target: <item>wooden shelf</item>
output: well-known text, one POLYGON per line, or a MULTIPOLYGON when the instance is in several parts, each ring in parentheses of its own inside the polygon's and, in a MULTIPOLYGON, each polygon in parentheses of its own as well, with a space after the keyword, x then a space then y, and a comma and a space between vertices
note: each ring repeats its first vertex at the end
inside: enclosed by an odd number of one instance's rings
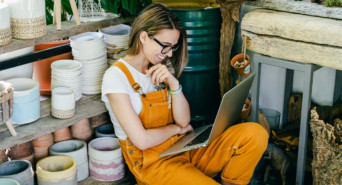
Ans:
MULTIPOLYGON (((130 173, 126 175, 121 179, 116 181, 108 182, 104 182, 96 180, 89 176, 89 177, 84 180, 80 182, 78 182, 78 185, 95 185, 93 184, 100 185, 135 185, 136 183, 134 176, 129 172, 128 173, 130 173)), ((128 168, 125 172, 127 173, 127 172, 128 168)))
POLYGON ((114 25, 130 22, 133 19, 123 19, 121 18, 108 15, 106 19, 101 21, 81 23, 78 27, 74 21, 66 21, 62 22, 62 28, 61 30, 57 30, 55 25, 47 25, 47 34, 44 36, 39 38, 26 40, 21 40, 13 39, 11 43, 7 45, 0 47, 0 54, 6 53, 9 52, 28 47, 43 43, 44 43, 61 39, 82 33, 84 32, 95 31, 102 28, 114 25))
POLYGON ((36 121, 31 123, 18 126, 19 125, 15 125, 15 129, 18 134, 17 136, 11 136, 5 125, 6 124, 1 125, 0 132, 0 151, 11 147, 15 145, 24 143, 32 140, 43 135, 53 132, 59 129, 67 127, 83 119, 91 117, 102 113, 107 112, 107 110, 104 104, 101 100, 100 95, 95 95, 93 96, 83 96, 82 99, 77 102, 75 115, 71 118, 67 119, 59 119, 55 118, 50 115, 50 99, 41 102, 41 117, 36 121))

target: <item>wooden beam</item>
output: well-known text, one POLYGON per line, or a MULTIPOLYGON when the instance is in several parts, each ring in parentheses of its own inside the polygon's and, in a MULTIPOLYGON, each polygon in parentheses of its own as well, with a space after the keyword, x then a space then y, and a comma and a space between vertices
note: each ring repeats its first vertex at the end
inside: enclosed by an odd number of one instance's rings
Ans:
POLYGON ((324 45, 320 45, 316 44, 291 40, 273 36, 257 35, 257 34, 245 31, 242 31, 242 34, 247 36, 247 49, 255 52, 273 57, 278 58, 294 61, 302 63, 310 63, 318 65, 335 69, 342 70, 342 48, 324 45))
POLYGON ((250 1, 245 1, 245 4, 248 5, 256 6, 265 8, 270 9, 296 13, 301 14, 330 18, 342 20, 342 8, 338 7, 325 7, 325 6, 314 3, 307 2, 303 1, 287 0, 248 0, 250 1))
POLYGON ((241 29, 247 31, 252 32, 258 34, 282 37, 282 38, 325 45, 342 47, 342 21, 338 20, 318 17, 304 15, 291 13, 277 11, 262 9, 256 9, 246 14, 243 18, 241 25, 241 29))

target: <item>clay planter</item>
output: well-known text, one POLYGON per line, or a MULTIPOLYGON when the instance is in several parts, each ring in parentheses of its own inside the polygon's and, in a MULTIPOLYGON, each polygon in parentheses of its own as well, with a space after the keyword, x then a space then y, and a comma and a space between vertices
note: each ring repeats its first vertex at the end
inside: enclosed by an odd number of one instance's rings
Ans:
POLYGON ((246 53, 245 55, 247 62, 247 63, 243 65, 245 66, 239 67, 234 67, 234 66, 236 62, 241 62, 239 63, 243 62, 244 58, 244 54, 243 53, 239 54, 233 57, 231 61, 231 66, 236 70, 239 75, 239 76, 244 77, 248 76, 251 72, 250 65, 250 59, 248 55, 246 53))
POLYGON ((240 118, 241 120, 245 120, 249 115, 251 106, 251 102, 249 98, 248 97, 245 101, 245 103, 247 106, 246 108, 241 111, 240 118))
POLYGON ((34 147, 48 147, 52 145, 53 143, 53 136, 50 132, 50 134, 48 134, 41 136, 37 138, 32 141, 34 147))
POLYGON ((88 119, 84 119, 76 123, 71 126, 72 134, 73 138, 75 138, 83 141, 87 141, 91 138, 92 134, 92 129, 90 127, 89 121, 88 119))
POLYGON ((48 156, 48 147, 34 147, 34 157, 36 161, 37 161, 43 158, 48 156))
POLYGON ((8 161, 8 156, 6 154, 6 150, 0 150, 0 163, 2 163, 8 161))
POLYGON ((66 156, 52 156, 39 160, 36 166, 37 172, 38 185, 77 185, 77 177, 76 175, 77 171, 77 167, 76 162, 72 157, 66 156))
POLYGON ((49 155, 53 156, 58 155, 64 155, 69 156, 76 160, 77 166, 77 178, 78 182, 83 180, 89 176, 88 159, 87 149, 87 145, 84 141, 74 140, 66 140, 68 141, 63 141, 56 143, 49 148, 49 155))
POLYGON ((103 137, 101 138, 97 138, 89 142, 88 146, 89 154, 89 168, 91 177, 97 180, 102 181, 113 181, 121 179, 125 175, 123 158, 119 141, 117 138, 103 137))
POLYGON ((21 185, 34 185, 34 174, 31 163, 29 161, 21 160, 14 160, 10 161, 0 164, 0 177, 10 178, 13 179, 17 180, 20 184, 21 185))
POLYGON ((28 142, 21 144, 15 146, 10 148, 9 158, 10 157, 12 159, 18 159, 27 157, 33 154, 33 150, 32 143, 31 141, 29 142, 28 142))
POLYGON ((108 118, 107 113, 104 113, 97 115, 90 118, 89 117, 92 128, 95 128, 101 125, 108 123, 108 118))
MULTIPOLYGON (((43 95, 51 95, 51 63, 57 60, 66 59, 73 59, 71 52, 67 52, 69 53, 66 53, 48 58, 34 62, 33 71, 33 79, 39 81, 40 85, 40 94, 43 95)), ((39 51, 55 47, 66 44, 70 42, 69 40, 63 40, 59 41, 55 41, 41 44, 35 46, 35 51, 39 51)))
POLYGON ((32 163, 30 164, 34 164, 34 152, 32 155, 22 158, 17 159, 20 160, 26 160, 30 162, 32 163))
POLYGON ((54 132, 53 134, 54 136, 54 141, 57 142, 67 140, 72 139, 71 134, 69 128, 70 127, 67 127, 63 128, 54 132))
POLYGON ((95 134, 97 138, 102 137, 116 137, 114 131, 114 129, 113 124, 105 124, 103 125, 102 125, 96 128, 95 130, 95 134))

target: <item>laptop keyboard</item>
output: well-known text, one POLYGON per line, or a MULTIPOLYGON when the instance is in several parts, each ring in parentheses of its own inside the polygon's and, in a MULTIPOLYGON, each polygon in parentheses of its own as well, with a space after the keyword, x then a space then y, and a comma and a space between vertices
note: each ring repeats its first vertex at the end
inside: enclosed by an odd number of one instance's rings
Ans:
POLYGON ((202 133, 197 136, 191 141, 186 145, 185 144, 184 148, 187 147, 201 143, 205 142, 209 137, 210 133, 212 129, 212 126, 211 126, 207 128, 206 129, 206 130, 202 132, 202 133))

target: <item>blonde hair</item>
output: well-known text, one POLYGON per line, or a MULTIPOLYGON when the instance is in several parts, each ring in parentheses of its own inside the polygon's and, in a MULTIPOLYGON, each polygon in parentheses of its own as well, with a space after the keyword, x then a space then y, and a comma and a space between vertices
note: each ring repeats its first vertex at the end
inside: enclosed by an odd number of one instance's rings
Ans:
POLYGON ((163 62, 164 65, 168 60, 171 61, 173 67, 175 71, 175 76, 178 78, 181 74, 187 64, 188 58, 187 42, 186 37, 186 32, 184 28, 178 18, 165 6, 159 3, 153 3, 145 8, 136 18, 132 25, 132 28, 129 41, 129 48, 127 52, 128 55, 137 55, 141 49, 142 45, 139 39, 139 36, 142 31, 146 31, 149 35, 153 36, 163 29, 177 29, 180 33, 179 42, 178 40, 179 48, 173 54, 172 58, 166 58, 163 62))

